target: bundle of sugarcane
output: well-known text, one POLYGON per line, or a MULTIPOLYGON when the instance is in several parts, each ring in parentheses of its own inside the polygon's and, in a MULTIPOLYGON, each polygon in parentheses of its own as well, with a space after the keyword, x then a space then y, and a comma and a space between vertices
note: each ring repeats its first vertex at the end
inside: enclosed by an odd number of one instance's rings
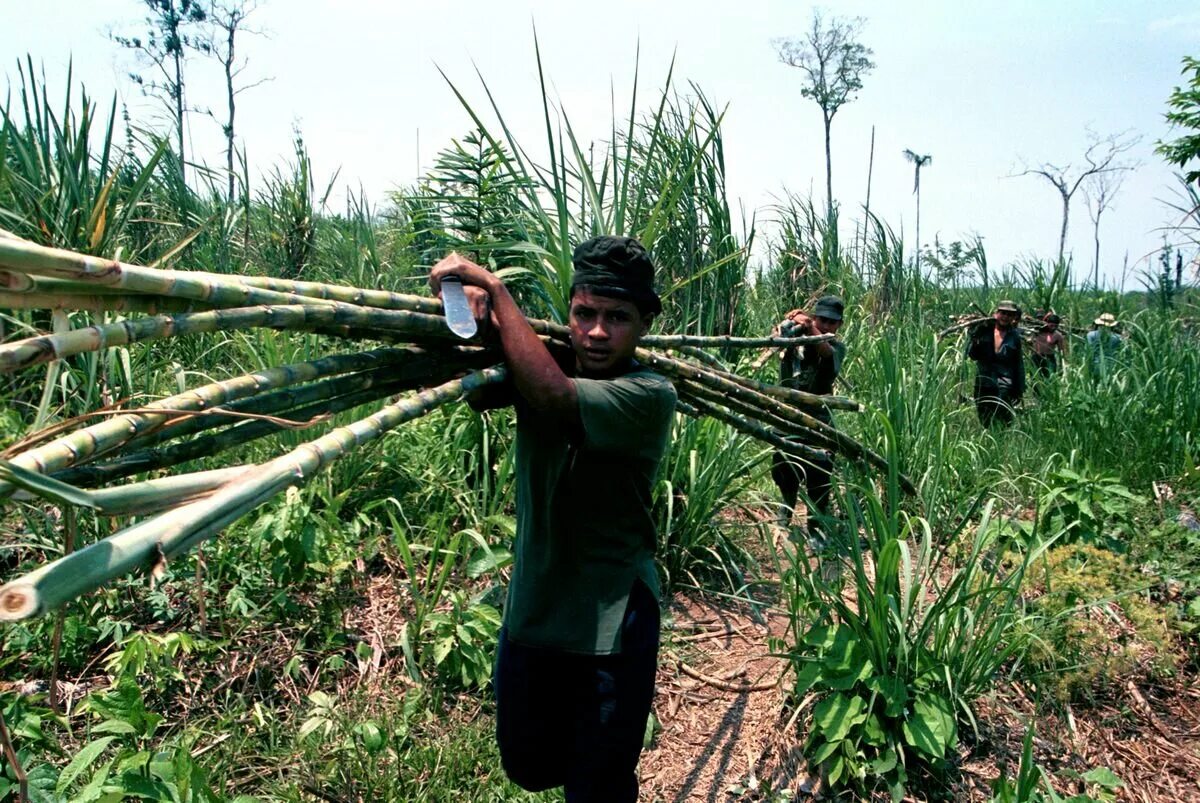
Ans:
MULTIPOLYGON (((501 352, 480 337, 464 341, 449 331, 439 299, 319 283, 145 267, 39 246, 0 232, 0 308, 91 311, 131 316, 0 344, 0 374, 115 346, 240 329, 263 328, 317 333, 339 340, 376 341, 372 346, 219 380, 141 406, 115 405, 54 424, 15 443, 0 455, 0 499, 41 498, 110 515, 143 517, 112 535, 0 586, 0 621, 41 614, 138 568, 154 570, 359 446, 486 385, 505 380, 501 352), (331 415, 383 402, 375 411, 262 463, 196 471, 189 463, 283 430, 321 426, 331 415)), ((825 410, 858 410, 860 405, 846 398, 809 394, 756 382, 733 373, 705 349, 806 346, 826 337, 733 338, 665 335, 645 337, 636 358, 675 381, 684 414, 712 417, 805 461, 834 452, 878 470, 889 469, 883 458, 826 422, 825 410)), ((529 321, 547 341, 570 342, 567 327, 545 321, 529 321)))

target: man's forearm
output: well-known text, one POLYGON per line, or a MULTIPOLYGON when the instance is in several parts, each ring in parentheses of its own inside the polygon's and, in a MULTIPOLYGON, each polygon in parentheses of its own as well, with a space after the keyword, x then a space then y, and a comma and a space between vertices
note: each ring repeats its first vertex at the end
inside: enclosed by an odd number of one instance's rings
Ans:
POLYGON ((534 331, 504 284, 497 279, 487 289, 491 298, 493 314, 498 327, 503 351, 517 391, 534 410, 569 417, 577 414, 578 404, 575 387, 534 331))

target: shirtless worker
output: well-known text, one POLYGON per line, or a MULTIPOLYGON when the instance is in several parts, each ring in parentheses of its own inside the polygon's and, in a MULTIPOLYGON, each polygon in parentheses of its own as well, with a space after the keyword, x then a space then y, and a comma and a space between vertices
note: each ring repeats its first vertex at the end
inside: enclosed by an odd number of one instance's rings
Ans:
POLYGON ((1067 342, 1059 327, 1061 323, 1061 317, 1052 312, 1044 316, 1041 328, 1035 333, 1031 342, 1031 360, 1035 368, 1043 378, 1047 378, 1056 373, 1060 367, 1060 360, 1065 359, 1067 352, 1067 342))
POLYGON ((476 319, 498 331, 510 380, 469 400, 478 410, 510 404, 516 407, 517 532, 513 573, 507 597, 494 672, 497 738, 504 770, 512 781, 530 792, 565 786, 566 801, 633 802, 638 797, 637 765, 653 697, 659 634, 659 587, 654 559, 657 537, 651 510, 651 493, 659 463, 667 447, 677 394, 670 382, 636 363, 633 352, 662 306, 653 286, 654 267, 645 249, 634 238, 602 236, 576 247, 569 314, 571 353, 557 359, 537 337, 500 278, 455 253, 435 265, 429 279, 435 294, 447 275, 460 278, 476 319))

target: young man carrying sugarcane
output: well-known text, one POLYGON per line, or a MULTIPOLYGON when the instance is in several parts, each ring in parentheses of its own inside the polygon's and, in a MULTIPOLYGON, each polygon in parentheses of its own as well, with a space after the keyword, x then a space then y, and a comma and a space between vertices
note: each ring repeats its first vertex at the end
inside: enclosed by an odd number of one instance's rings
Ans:
MULTIPOLYGON (((832 461, 828 459, 801 460, 777 450, 773 456, 772 477, 781 494, 780 525, 788 530, 802 482, 806 486, 810 506, 808 527, 810 542, 823 547, 823 527, 820 519, 829 517, 829 501, 832 494, 832 461)), ((779 383, 785 387, 820 395, 829 395, 840 372, 846 349, 841 340, 835 339, 804 347, 790 347, 782 354, 779 383)), ((816 302, 810 314, 800 310, 792 310, 775 329, 780 331, 791 322, 790 334, 796 336, 837 334, 843 322, 844 302, 836 295, 825 295, 816 302)), ((826 424, 832 424, 832 414, 823 407, 811 414, 826 424)))
POLYGON ((651 511, 651 492, 658 466, 667 447, 677 394, 670 382, 634 361, 636 345, 662 307, 653 287, 653 265, 645 249, 631 237, 597 237, 575 248, 569 319, 571 353, 557 357, 537 337, 500 278, 455 253, 435 265, 429 279, 436 294, 446 276, 459 277, 478 321, 497 330, 511 380, 470 401, 478 409, 514 404, 517 414, 517 532, 514 568, 507 598, 494 673, 498 741, 505 773, 530 792, 564 786, 567 801, 635 801, 638 793, 637 764, 653 696, 659 633, 659 589, 654 561, 656 534, 651 511))
POLYGON ((1012 301, 1004 300, 997 304, 992 320, 979 323, 972 330, 966 355, 976 363, 977 369, 974 388, 974 396, 978 418, 982 426, 989 427, 996 424, 1007 425, 1013 420, 1015 407, 1023 397, 1025 382, 1021 339, 1017 327, 1021 309, 1012 301))

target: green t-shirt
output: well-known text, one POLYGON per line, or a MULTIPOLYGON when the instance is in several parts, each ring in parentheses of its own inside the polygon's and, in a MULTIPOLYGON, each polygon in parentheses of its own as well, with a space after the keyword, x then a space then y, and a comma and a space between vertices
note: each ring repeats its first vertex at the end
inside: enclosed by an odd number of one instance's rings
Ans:
POLYGON ((515 562, 504 615, 507 636, 517 643, 587 654, 608 654, 620 651, 620 627, 633 583, 640 578, 657 598, 660 594, 654 562, 656 535, 651 509, 651 493, 660 461, 667 447, 676 397, 675 388, 661 376, 636 366, 633 371, 611 379, 574 378, 582 426, 581 432, 517 403, 517 532, 515 562))

